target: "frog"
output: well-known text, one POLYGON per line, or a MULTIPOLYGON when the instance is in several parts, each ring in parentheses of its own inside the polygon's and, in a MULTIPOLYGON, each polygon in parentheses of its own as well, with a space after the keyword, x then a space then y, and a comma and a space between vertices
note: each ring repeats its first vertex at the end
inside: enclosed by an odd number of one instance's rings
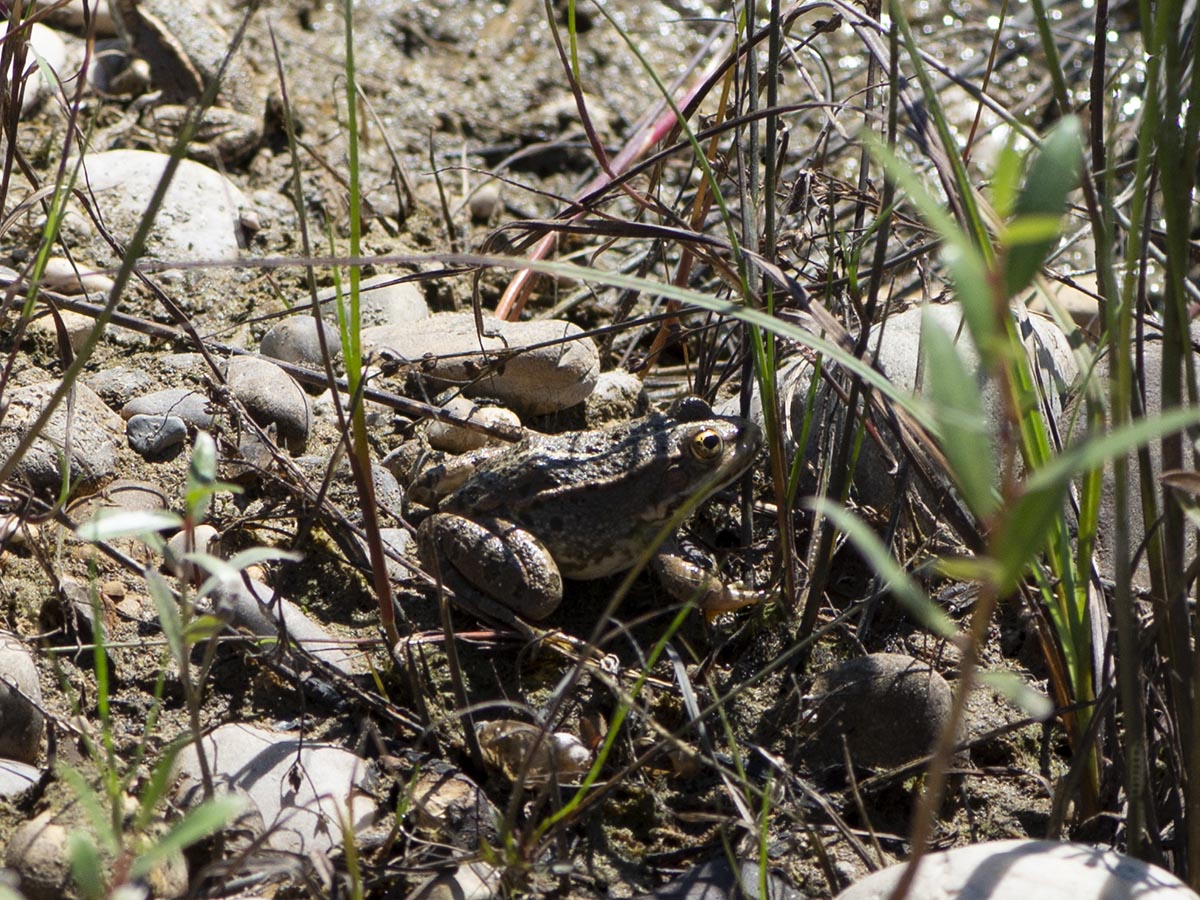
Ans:
MULTIPOLYGON (((520 442, 427 471, 410 490, 410 495, 436 507, 417 529, 418 553, 426 569, 464 598, 498 604, 526 620, 540 621, 553 614, 563 599, 563 579, 594 580, 632 569, 688 502, 702 502, 750 468, 761 446, 761 430, 748 419, 717 414, 699 397, 684 397, 663 412, 599 429, 548 435, 528 433, 520 442)), ((654 567, 669 592, 715 614, 757 602, 759 594, 735 584, 727 584, 696 562, 665 547, 654 560, 654 567)))

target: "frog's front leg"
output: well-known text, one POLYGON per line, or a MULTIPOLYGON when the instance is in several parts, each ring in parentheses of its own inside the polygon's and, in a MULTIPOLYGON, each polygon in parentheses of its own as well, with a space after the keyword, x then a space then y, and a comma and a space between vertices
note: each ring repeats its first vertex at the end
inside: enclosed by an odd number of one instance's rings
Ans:
POLYGON ((532 534, 506 520, 488 517, 470 519, 450 513, 435 513, 422 522, 418 530, 418 543, 422 563, 432 572, 437 565, 443 582, 456 592, 471 598, 480 595, 498 603, 528 619, 536 621, 546 618, 559 606, 562 598, 562 579, 557 566, 545 546, 532 534))
POLYGON ((738 583, 727 583, 714 572, 710 564, 700 562, 688 555, 672 540, 667 542, 653 561, 652 565, 666 591, 677 600, 693 603, 710 617, 760 602, 766 596, 761 592, 748 589, 738 583))

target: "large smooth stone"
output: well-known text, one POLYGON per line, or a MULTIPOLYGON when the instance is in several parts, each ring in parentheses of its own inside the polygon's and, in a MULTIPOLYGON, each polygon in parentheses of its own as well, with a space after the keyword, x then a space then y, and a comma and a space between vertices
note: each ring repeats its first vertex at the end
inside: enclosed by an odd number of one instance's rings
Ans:
MULTIPOLYGON (((360 313, 362 324, 369 326, 400 325, 413 323, 430 317, 431 313, 420 285, 414 282, 398 282, 397 279, 404 276, 393 274, 380 274, 363 279, 360 283, 360 313)), ((336 316, 332 303, 338 294, 334 287, 319 291, 318 296, 323 315, 332 319, 336 316)), ((343 300, 348 304, 347 285, 342 283, 343 300)))
POLYGON ((273 589, 252 578, 248 589, 242 580, 231 586, 218 588, 211 593, 214 613, 236 627, 243 628, 255 635, 269 637, 277 636, 282 628, 290 640, 325 663, 348 675, 355 674, 356 668, 352 659, 337 640, 293 603, 281 597, 276 597, 273 589))
MULTIPOLYGON (((68 432, 70 436, 70 475, 73 482, 93 483, 110 477, 115 471, 119 451, 124 444, 124 422, 107 407, 99 396, 84 384, 76 383, 73 415, 69 415, 67 398, 59 403, 49 421, 15 468, 15 477, 26 481, 36 489, 56 490, 61 484, 60 458, 65 454, 68 432)), ((8 390, 5 399, 9 401, 8 410, 0 424, 0 458, 7 459, 45 408, 59 382, 43 382, 8 390)))
MULTIPOLYGON (((264 356, 290 363, 320 370, 324 365, 317 320, 310 315, 299 314, 280 321, 264 335, 260 344, 260 352, 264 356)), ((340 338, 336 327, 321 320, 319 328, 323 331, 327 349, 331 359, 335 361, 341 356, 340 338)))
POLYGON ((12 835, 5 850, 5 866, 17 874, 22 895, 29 900, 54 900, 74 896, 70 891, 72 881, 68 857, 68 827, 55 821, 53 809, 43 813, 19 826, 12 835))
POLYGON ((213 416, 209 409, 209 396, 203 391, 190 388, 168 388, 134 398, 125 404, 120 413, 126 421, 136 415, 164 417, 174 416, 197 428, 206 429, 211 428, 213 416))
MULTIPOLYGON (((906 896, 913 900, 1086 900, 1197 900, 1197 895, 1171 874, 1155 866, 1109 851, 1078 844, 1030 840, 1006 840, 976 844, 929 855, 921 861, 915 880, 906 896)), ((836 900, 887 900, 901 876, 904 863, 874 873, 841 892, 836 900)))
MULTIPOLYGON (((240 209, 247 205, 242 193, 232 182, 215 170, 194 161, 186 160, 181 163, 169 188, 148 240, 146 256, 174 262, 235 260, 239 255, 240 209)), ((91 191, 107 228, 121 241, 127 243, 134 234, 169 160, 168 155, 138 150, 113 150, 84 156, 81 187, 91 191)))
MULTIPOLYGON (((1100 515, 1096 545, 1096 556, 1100 571, 1105 577, 1114 578, 1115 531, 1118 525, 1115 488, 1112 469, 1107 467, 1103 482, 1100 515)), ((1162 342, 1156 338, 1144 341, 1143 352, 1146 418, 1154 418, 1162 414, 1162 342)), ((1129 459, 1129 503, 1127 519, 1121 525, 1129 530, 1131 553, 1137 550, 1145 535, 1137 460, 1132 455, 1129 459)), ((1156 485, 1157 507, 1161 516, 1163 506, 1162 499, 1164 490, 1158 480, 1163 473, 1161 440, 1153 440, 1148 447, 1153 479, 1156 485)), ((1149 590, 1151 583, 1146 557, 1143 552, 1133 573, 1133 582, 1136 587, 1149 590)), ((1196 546, 1194 529, 1187 526, 1185 519, 1185 559, 1192 559, 1196 546)), ((1106 356, 1097 366, 1100 376, 1106 380, 1109 376, 1109 361, 1106 356)), ((1185 436, 1183 443, 1185 466, 1190 466, 1190 440, 1185 436)), ((1192 328, 1193 343, 1200 338, 1200 328, 1192 328)), ((1200 366, 1200 354, 1193 354, 1193 363, 1200 366)), ((1103 392, 1107 398, 1108 384, 1103 384, 1103 392)), ((1183 396, 1188 396, 1185 386, 1183 396)))
POLYGON ((301 452, 306 444, 313 420, 312 408, 307 395, 301 386, 279 366, 269 360, 247 356, 234 356, 223 365, 223 373, 229 388, 260 426, 275 425, 281 438, 292 451, 301 452))
MULTIPOLYGON (((325 854, 342 847, 343 821, 359 832, 374 822, 377 804, 371 793, 374 774, 369 762, 340 747, 300 739, 297 734, 274 732, 243 724, 226 724, 204 737, 204 749, 214 777, 246 791, 261 813, 267 829, 266 845, 277 850, 299 854, 313 852, 325 854)), ((202 778, 194 744, 189 744, 179 755, 176 770, 192 779, 202 778)))
POLYGON ((582 402, 592 393, 599 375, 599 358, 595 343, 576 326, 560 320, 502 321, 489 317, 483 318, 484 336, 477 334, 473 315, 464 313, 441 314, 410 324, 372 327, 362 330, 363 349, 389 355, 412 364, 413 371, 428 379, 431 394, 451 386, 466 386, 467 396, 482 396, 498 400, 523 417, 550 414, 582 402), (499 363, 495 373, 476 380, 481 369, 499 363))
POLYGON ((34 763, 39 754, 45 719, 40 709, 42 697, 36 666, 27 645, 11 632, 0 632, 0 757, 25 763, 34 763))
POLYGON ((843 762, 843 740, 854 765, 885 770, 927 755, 949 719, 952 696, 947 682, 927 664, 902 654, 878 653, 850 660, 817 677, 812 692, 820 697, 816 718, 814 761, 821 765, 837 765, 843 762))

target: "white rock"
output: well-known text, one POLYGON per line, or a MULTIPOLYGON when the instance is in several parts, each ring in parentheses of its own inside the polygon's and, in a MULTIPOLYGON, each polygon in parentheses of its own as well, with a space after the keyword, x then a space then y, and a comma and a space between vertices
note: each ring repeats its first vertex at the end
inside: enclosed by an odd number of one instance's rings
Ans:
MULTIPOLYGON (((180 164, 159 212, 148 242, 147 255, 167 261, 218 261, 235 259, 239 256, 240 209, 247 205, 240 190, 220 173, 197 162, 186 160, 180 164)), ((119 241, 129 242, 141 219, 169 160, 168 155, 138 150, 114 150, 85 156, 81 179, 93 193, 106 225, 119 241)))
MULTIPOLYGON (((61 77, 66 77, 67 50, 63 40, 55 31, 40 23, 36 23, 29 29, 29 51, 26 62, 26 78, 21 113, 23 118, 35 110, 39 104, 52 90, 43 77, 35 58, 40 57, 50 68, 61 77)), ((7 21, 0 24, 0 29, 6 34, 9 26, 7 21)))
POLYGON ((100 272, 94 271, 92 267, 77 264, 66 258, 54 256, 47 259, 42 280, 43 285, 53 290, 68 294, 108 293, 114 285, 112 279, 100 272))
POLYGON ((89 12, 94 21, 95 33, 96 37, 109 37, 115 34, 115 29, 107 0, 69 0, 65 3, 43 1, 36 4, 39 10, 52 9, 48 19, 66 29, 83 30, 86 26, 89 12))
POLYGON ((165 560, 168 569, 178 577, 190 580, 196 572, 192 563, 183 559, 184 555, 189 552, 205 553, 219 555, 219 534, 213 526, 208 524, 200 524, 193 528, 190 545, 188 532, 184 530, 179 531, 168 540, 166 545, 165 560))
MULTIPOLYGON (((907 897, 913 900, 1056 900, 1197 900, 1197 895, 1174 876, 1155 866, 1109 851, 1076 844, 1029 840, 1009 840, 980 843, 924 857, 907 897)), ((905 864, 896 865, 868 876, 839 894, 837 900, 887 900, 898 880, 905 864)))
MULTIPOLYGON (((299 735, 269 731, 244 724, 227 724, 204 737, 204 750, 215 777, 225 777, 246 791, 259 809, 267 828, 267 844, 274 849, 294 853, 328 853, 342 846, 343 822, 348 822, 357 833, 372 824, 376 815, 376 802, 371 794, 373 774, 369 763, 341 747, 301 740, 299 735)), ((177 764, 178 771, 197 780, 201 775, 195 748, 191 743, 181 752, 177 764)))

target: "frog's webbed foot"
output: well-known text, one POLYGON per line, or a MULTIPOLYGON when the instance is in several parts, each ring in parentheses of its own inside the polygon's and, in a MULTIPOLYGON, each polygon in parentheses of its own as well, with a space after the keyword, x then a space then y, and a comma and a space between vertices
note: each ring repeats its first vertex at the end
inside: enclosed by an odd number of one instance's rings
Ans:
POLYGON ((715 574, 710 564, 700 562, 693 558, 693 554, 686 555, 673 542, 667 544, 653 561, 653 566, 663 586, 672 596, 681 601, 692 602, 710 617, 761 602, 766 597, 763 592, 746 588, 739 582, 726 582, 715 574))
POLYGON ((546 618, 560 605, 562 597, 562 579, 545 546, 533 535, 508 521, 486 517, 471 520, 454 514, 437 513, 425 520, 417 531, 421 561, 432 572, 436 566, 443 581, 456 593, 472 599, 498 603, 524 617, 536 621, 546 618))

